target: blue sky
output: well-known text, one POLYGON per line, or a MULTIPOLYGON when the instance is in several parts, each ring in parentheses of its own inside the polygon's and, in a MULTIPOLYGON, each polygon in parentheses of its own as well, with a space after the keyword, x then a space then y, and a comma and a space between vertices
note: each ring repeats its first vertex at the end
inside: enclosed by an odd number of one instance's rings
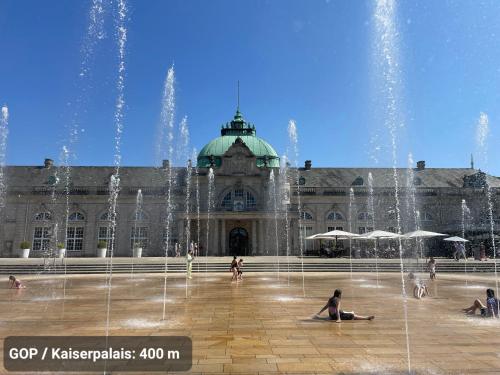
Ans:
MULTIPOLYGON (((187 114, 190 127, 192 147, 200 148, 219 133, 221 124, 232 119, 236 105, 236 81, 241 81, 241 109, 246 119, 256 124, 258 135, 270 142, 281 155, 287 147, 287 122, 296 119, 299 133, 300 163, 311 158, 314 166, 363 167, 392 165, 384 119, 379 115, 375 104, 379 95, 373 51, 373 1, 299 0, 196 0, 136 1, 128 0, 129 12, 125 91, 126 105, 122 151, 124 165, 153 165, 155 156, 155 141, 164 79, 170 64, 176 63, 177 121, 187 114)), ((90 76, 82 80, 77 79, 82 59, 81 47, 88 23, 89 1, 43 1, 3 0, 0 4, 0 34, 2 45, 0 64, 0 103, 9 105, 10 129, 6 163, 17 165, 40 165, 46 156, 57 160, 61 147, 66 141, 76 100, 85 104, 76 114, 82 130, 74 147, 76 165, 112 165, 114 132, 113 115, 116 96, 117 52, 112 7, 106 8, 105 37, 95 47, 88 64, 90 76)), ((488 163, 476 155, 476 165, 500 176, 499 124, 500 118, 500 1, 441 1, 400 1, 397 8, 402 86, 399 111, 406 125, 400 136, 399 165, 406 166, 407 152, 412 151, 415 160, 426 159, 428 167, 468 167, 471 152, 476 152, 474 141, 476 124, 481 112, 488 113, 490 124, 488 163)))

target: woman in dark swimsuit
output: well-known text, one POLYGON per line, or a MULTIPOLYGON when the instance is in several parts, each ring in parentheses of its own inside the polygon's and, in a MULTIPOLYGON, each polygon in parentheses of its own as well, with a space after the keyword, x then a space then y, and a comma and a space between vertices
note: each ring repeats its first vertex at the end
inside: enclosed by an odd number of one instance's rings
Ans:
POLYGON ((327 303, 316 315, 317 318, 324 310, 328 309, 330 319, 337 321, 335 322, 340 322, 343 320, 372 320, 376 317, 372 316, 361 316, 357 315, 353 312, 347 312, 340 309, 341 303, 341 298, 342 292, 340 289, 336 289, 333 296, 329 299, 327 303))

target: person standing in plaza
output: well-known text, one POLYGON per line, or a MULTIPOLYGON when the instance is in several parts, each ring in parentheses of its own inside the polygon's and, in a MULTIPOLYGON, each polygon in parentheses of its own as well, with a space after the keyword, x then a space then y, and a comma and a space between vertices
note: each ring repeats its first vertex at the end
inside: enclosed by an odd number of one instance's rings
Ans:
POLYGON ((432 257, 430 257, 430 259, 428 263, 428 268, 430 276, 431 281, 432 280, 436 278, 436 262, 434 258, 432 257))
POLYGON ((192 271, 192 263, 194 258, 191 250, 189 250, 186 257, 186 261, 187 277, 188 279, 192 279, 192 275, 191 277, 192 271))
POLYGON ((479 259, 480 261, 487 260, 486 253, 486 248, 484 242, 481 242, 479 246, 479 251, 480 259, 479 259))

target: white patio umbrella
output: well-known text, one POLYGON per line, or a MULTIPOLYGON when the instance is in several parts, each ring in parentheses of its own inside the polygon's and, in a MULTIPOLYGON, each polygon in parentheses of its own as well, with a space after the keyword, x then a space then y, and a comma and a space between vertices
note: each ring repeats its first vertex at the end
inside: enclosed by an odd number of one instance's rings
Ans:
POLYGON ((373 230, 375 231, 367 232, 357 238, 360 239, 370 239, 397 238, 401 237, 403 236, 396 233, 386 231, 378 230, 373 230))
POLYGON ((447 236, 447 234, 445 234, 434 232, 426 231, 422 230, 418 230, 416 231, 410 232, 403 235, 403 237, 408 238, 430 238, 440 236, 447 236))
POLYGON ((335 230, 321 234, 321 237, 325 239, 333 239, 331 238, 339 239, 337 238, 344 239, 355 238, 360 236, 361 235, 357 234, 340 230, 335 230))
POLYGON ((319 234, 315 234, 310 236, 305 237, 306 241, 307 240, 322 239, 324 237, 320 237, 324 234, 321 233, 317 233, 319 234))
MULTIPOLYGON (((410 232, 403 235, 406 239, 422 239, 436 237, 443 236, 447 236, 447 234, 445 234, 434 232, 421 230, 417 230, 417 231, 410 232)), ((421 245, 420 247, 420 253, 422 259, 423 257, 423 250, 421 245)), ((418 255, 417 257, 417 263, 418 261, 418 255)))
POLYGON ((452 237, 449 237, 444 239, 444 241, 457 242, 468 242, 470 241, 463 238, 456 236, 452 237))
POLYGON ((338 246, 338 240, 341 239, 345 239, 356 238, 360 236, 360 235, 353 233, 340 230, 332 230, 334 231, 327 232, 322 234, 315 238, 327 239, 331 239, 329 240, 335 239, 336 247, 338 246))

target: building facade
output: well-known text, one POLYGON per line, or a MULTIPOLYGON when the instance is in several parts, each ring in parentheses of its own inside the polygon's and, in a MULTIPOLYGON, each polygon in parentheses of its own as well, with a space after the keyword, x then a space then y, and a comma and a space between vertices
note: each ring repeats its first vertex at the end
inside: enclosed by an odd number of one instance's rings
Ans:
POLYGON ((114 256, 131 256, 134 244, 143 246, 143 254, 150 256, 163 256, 168 241, 168 254, 173 255, 174 243, 179 243, 183 254, 190 241, 199 242, 202 255, 254 255, 299 254, 318 246, 314 241, 304 241, 305 236, 335 229, 361 233, 375 229, 406 232, 417 228, 445 233, 486 239, 500 228, 500 179, 472 168, 427 168, 422 160, 414 169, 397 169, 397 205, 394 172, 393 168, 313 168, 311 161, 306 161, 303 168, 292 168, 281 162, 271 145, 257 136, 255 126, 245 121, 238 110, 232 121, 222 127, 220 136, 207 144, 199 153, 196 167, 184 168, 170 166, 166 160, 161 167, 122 167, 120 171, 121 186, 118 200, 115 233, 108 210, 109 184, 114 167, 81 167, 59 168, 46 158, 43 166, 9 166, 5 168, 6 204, 2 212, 0 252, 3 257, 15 256, 22 240, 31 244, 31 256, 41 256, 63 241, 69 256, 96 256, 98 241, 114 242, 114 256), (167 206, 168 172, 172 173, 171 204, 167 206), (137 205, 138 190, 142 195, 141 205, 137 205))

